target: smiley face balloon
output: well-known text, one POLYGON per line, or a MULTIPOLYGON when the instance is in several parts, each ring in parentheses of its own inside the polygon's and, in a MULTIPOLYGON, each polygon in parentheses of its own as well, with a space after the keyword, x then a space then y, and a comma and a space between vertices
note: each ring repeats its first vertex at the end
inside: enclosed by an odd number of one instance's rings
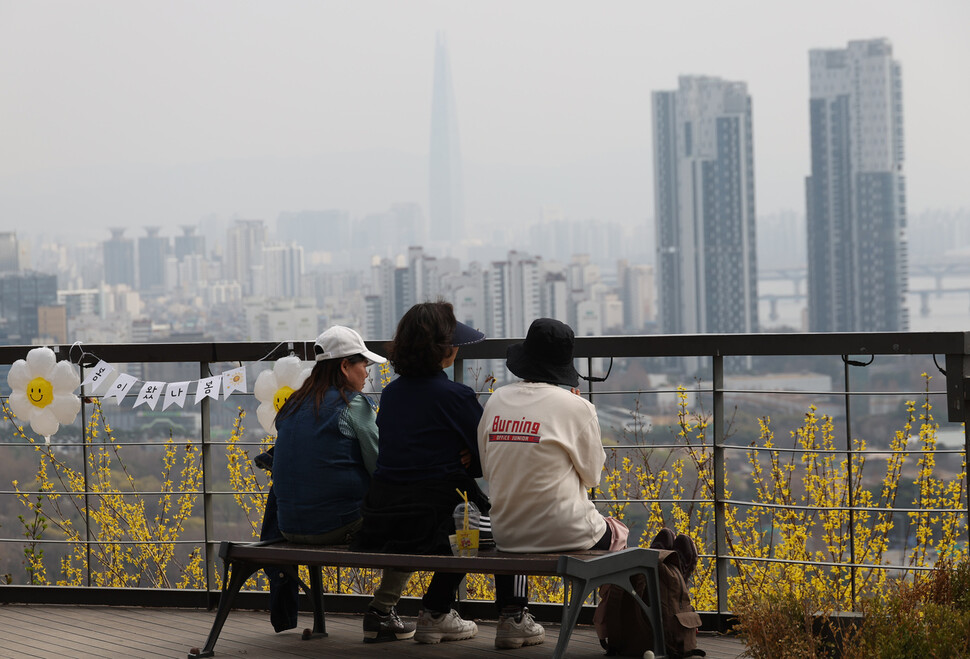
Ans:
POLYGON ((50 348, 43 347, 30 350, 25 358, 12 363, 7 380, 12 390, 9 400, 11 410, 17 418, 29 424, 34 432, 47 438, 56 433, 60 425, 73 423, 80 409, 80 398, 72 393, 78 388, 80 381, 74 366, 66 361, 57 362, 54 352, 50 348))
POLYGON ((299 358, 292 356, 287 356, 277 361, 272 370, 265 370, 259 374, 254 386, 254 395, 260 403, 256 412, 257 418, 267 434, 276 435, 275 420, 276 414, 291 394, 302 386, 310 372, 310 368, 305 368, 299 358))
POLYGON ((281 386, 276 392, 273 398, 273 406, 276 412, 278 412, 294 390, 288 386, 281 386))
POLYGON ((27 398, 34 406, 42 408, 48 406, 53 400, 53 386, 49 381, 42 377, 36 377, 27 385, 27 398))

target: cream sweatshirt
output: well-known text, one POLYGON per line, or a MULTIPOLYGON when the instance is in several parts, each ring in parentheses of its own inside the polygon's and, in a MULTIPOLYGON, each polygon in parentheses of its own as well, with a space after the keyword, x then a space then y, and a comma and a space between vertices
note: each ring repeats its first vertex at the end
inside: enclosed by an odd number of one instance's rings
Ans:
POLYGON ((606 530, 606 523, 587 495, 586 489, 598 485, 605 459, 595 407, 585 399, 555 385, 520 382, 501 387, 488 398, 478 429, 478 441, 484 476, 489 484, 492 530, 498 550, 510 552, 546 552, 589 549, 600 539, 606 530))

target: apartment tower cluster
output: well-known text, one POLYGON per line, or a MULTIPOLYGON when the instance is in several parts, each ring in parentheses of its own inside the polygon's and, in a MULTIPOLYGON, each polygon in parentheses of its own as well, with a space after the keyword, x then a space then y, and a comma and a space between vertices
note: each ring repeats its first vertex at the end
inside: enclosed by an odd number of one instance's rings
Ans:
MULTIPOLYGON (((888 39, 849 42, 847 48, 810 51, 811 174, 806 181, 808 292, 808 330, 813 331, 895 331, 909 328, 904 299, 907 282, 901 74, 888 39)), ((681 76, 677 90, 653 93, 654 176, 659 326, 663 333, 756 332, 758 314, 752 114, 752 101, 745 84, 701 76, 681 76)))

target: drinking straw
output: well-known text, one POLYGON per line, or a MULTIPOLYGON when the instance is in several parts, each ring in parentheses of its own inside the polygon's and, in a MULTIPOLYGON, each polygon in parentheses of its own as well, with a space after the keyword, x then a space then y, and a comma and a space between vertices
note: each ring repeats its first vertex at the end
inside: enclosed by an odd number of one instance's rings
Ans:
POLYGON ((457 487, 456 490, 463 499, 465 504, 464 508, 463 527, 464 532, 469 530, 469 512, 468 499, 467 492, 459 490, 457 487))

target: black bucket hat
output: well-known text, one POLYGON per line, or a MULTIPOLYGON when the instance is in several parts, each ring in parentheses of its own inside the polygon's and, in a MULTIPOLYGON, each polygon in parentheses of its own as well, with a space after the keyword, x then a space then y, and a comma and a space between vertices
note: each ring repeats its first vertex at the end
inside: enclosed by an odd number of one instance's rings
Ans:
POLYGON ((579 375, 573 365, 574 332, 568 325, 551 318, 538 318, 531 324, 524 342, 511 345, 507 350, 507 367, 514 375, 525 380, 577 387, 579 382, 579 375))

